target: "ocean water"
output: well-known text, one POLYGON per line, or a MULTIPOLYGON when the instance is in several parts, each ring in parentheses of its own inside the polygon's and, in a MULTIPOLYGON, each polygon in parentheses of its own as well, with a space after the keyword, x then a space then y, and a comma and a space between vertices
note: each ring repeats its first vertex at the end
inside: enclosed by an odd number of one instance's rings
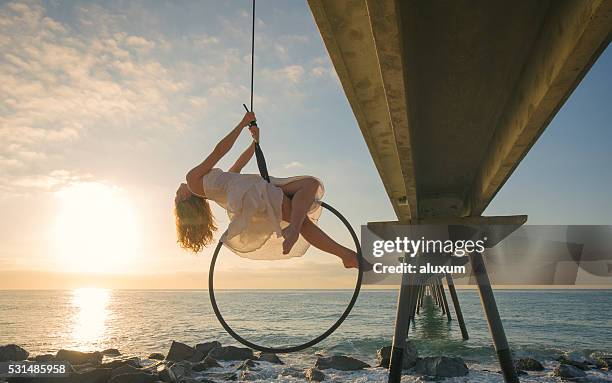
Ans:
MULTIPOLYGON (((166 352, 172 340, 193 344, 217 339, 224 344, 237 344, 224 331, 212 312, 207 291, 153 291, 80 289, 60 291, 0 291, 0 344, 15 343, 27 349, 31 355, 56 352, 60 347, 88 351, 117 348, 125 355, 144 357, 153 352, 166 352)), ((519 291, 497 290, 496 297, 509 342, 516 357, 529 356, 544 361, 548 368, 554 365, 554 358, 563 352, 578 351, 586 352, 599 351, 612 352, 612 290, 546 290, 519 291)), ((303 342, 321 333, 334 322, 350 299, 351 291, 244 291, 218 291, 217 301, 229 324, 239 333, 251 341, 270 346, 288 345, 303 342)), ((501 381, 489 335, 477 292, 472 290, 459 290, 459 297, 470 338, 463 342, 456 320, 448 321, 433 304, 428 304, 412 325, 409 336, 416 344, 420 356, 446 355, 463 357, 472 371, 467 381, 501 381)), ((390 343, 392 339, 397 291, 363 291, 352 313, 340 328, 325 341, 307 351, 281 356, 288 364, 300 368, 312 366, 317 355, 337 353, 347 354, 375 365, 377 349, 390 343)), ((331 377, 341 381, 369 382, 385 381, 385 370, 373 369, 357 373, 332 373, 331 377)), ((549 372, 522 379, 526 381, 554 381, 549 372)), ((289 378, 276 378, 273 371, 268 371, 261 381, 294 381, 289 378)), ((597 378, 607 380, 609 375, 601 374, 597 378)))

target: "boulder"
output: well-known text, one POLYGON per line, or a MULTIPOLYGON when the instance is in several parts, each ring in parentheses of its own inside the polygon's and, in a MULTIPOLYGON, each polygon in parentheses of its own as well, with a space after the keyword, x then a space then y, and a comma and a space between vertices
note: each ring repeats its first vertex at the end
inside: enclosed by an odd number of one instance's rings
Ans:
POLYGON ((120 356, 121 354, 118 349, 114 348, 110 348, 102 351, 101 353, 106 356, 112 357, 116 356, 120 356))
POLYGON ((141 367, 139 358, 135 357, 131 357, 133 358, 123 359, 118 359, 103 363, 102 363, 98 366, 101 368, 108 368, 115 369, 126 365, 131 366, 136 368, 140 368, 141 367))
POLYGON ((159 376, 159 380, 166 382, 182 382, 183 379, 191 376, 193 364, 188 361, 180 361, 173 363, 165 363, 159 364, 155 366, 155 373, 159 376))
POLYGON ((257 360, 274 364, 284 364, 284 363, 276 354, 272 353, 260 352, 257 356, 257 360))
POLYGON ((586 373, 582 370, 572 365, 566 364, 562 364, 554 369, 553 375, 563 378, 570 379, 585 377, 586 373))
POLYGON ((17 345, 13 344, 6 345, 0 346, 0 362, 17 361, 22 361, 28 359, 29 353, 25 349, 17 345))
POLYGON ((466 365, 462 359, 457 357, 452 357, 440 356, 438 357, 428 357, 417 360, 416 369, 417 374, 443 378, 450 377, 458 377, 467 375, 469 371, 466 365))
POLYGON ((170 349, 165 359, 169 361, 178 361, 187 360, 193 362, 198 362, 204 359, 204 354, 192 347, 180 342, 172 341, 170 349))
POLYGON ((573 351, 575 352, 571 352, 564 354, 562 358, 568 361, 586 365, 596 365, 596 361, 591 357, 582 352, 578 351, 573 351))
POLYGON ((166 364, 160 364, 156 366, 156 370, 155 372, 158 376, 161 381, 166 382, 172 382, 173 380, 168 367, 166 364))
POLYGON ((569 365, 580 369, 585 371, 590 369, 591 368, 589 364, 582 362, 581 362, 574 360, 567 359, 563 356, 558 359, 558 361, 563 365, 569 365))
POLYGON ((33 357, 28 358, 28 360, 39 362, 46 362, 53 361, 55 357, 55 355, 51 354, 41 354, 33 357))
POLYGON ((202 374, 205 379, 209 379, 213 381, 233 381, 237 380, 238 376, 236 373, 220 373, 206 372, 202 374))
POLYGON ((69 350, 61 349, 56 353, 55 357, 55 361, 63 361, 68 362, 73 365, 86 364, 99 365, 101 362, 103 357, 102 353, 98 352, 84 352, 69 350))
POLYGON ((153 375, 142 372, 137 372, 133 373, 129 373, 117 375, 111 378, 107 383, 153 383, 157 381, 157 377, 153 375))
POLYGON ((202 371, 211 368, 218 367, 222 367, 222 365, 215 359, 209 356, 206 356, 203 361, 200 362, 194 365, 193 365, 192 369, 195 371, 202 371))
POLYGON ((248 370, 250 369, 245 369, 240 372, 239 380, 242 381, 250 381, 261 380, 261 376, 256 371, 248 370))
POLYGON ((106 383, 110 379, 111 373, 111 369, 105 368, 90 368, 74 373, 70 375, 70 383, 106 383))
POLYGON ((315 367, 321 370, 329 369, 333 369, 345 371, 352 371, 359 370, 370 367, 370 365, 364 362, 354 358, 348 356, 342 355, 333 355, 335 356, 318 357, 315 363, 315 367))
POLYGON ((544 366, 538 361, 532 358, 526 357, 527 358, 522 358, 515 360, 515 367, 517 370, 530 371, 542 371, 544 370, 544 366))
POLYGON ((134 367, 127 364, 124 365, 113 369, 111 373, 111 377, 112 377, 123 374, 134 373, 136 373, 143 372, 139 369, 134 367))
POLYGON ((246 370, 250 368, 255 367, 256 365, 254 361, 250 359, 245 359, 237 368, 237 370, 246 370))
POLYGON ((165 356, 161 353, 151 353, 148 357, 148 359, 157 360, 164 360, 165 358, 165 356))
POLYGON ((218 360, 228 361, 239 360, 254 359, 255 357, 252 349, 248 348, 239 347, 231 346, 223 346, 216 348, 212 349, 208 355, 218 360))
POLYGON ((304 373, 305 378, 310 382, 320 382, 324 380, 325 380, 325 374, 321 371, 313 367, 312 367, 305 370, 304 373))
POLYGON ((289 376, 295 378, 302 379, 305 377, 304 372, 296 368, 292 367, 288 367, 283 369, 280 373, 281 376, 289 376))
POLYGON ((595 361, 595 365, 599 368, 602 369, 606 368, 609 369, 612 365, 612 354, 605 353, 603 352, 598 351, 591 353, 589 356, 595 361))
MULTIPOLYGON (((402 365, 402 369, 405 370, 409 369, 415 366, 418 359, 418 352, 416 348, 413 343, 407 341, 403 352, 402 365)), ((391 355, 391 346, 385 346, 377 351, 377 357, 378 367, 388 368, 389 366, 391 355)))
POLYGON ((208 342, 200 343, 195 346, 196 350, 197 350, 206 356, 207 355, 208 355, 211 350, 221 347, 222 345, 220 342, 216 341, 212 341, 208 342))

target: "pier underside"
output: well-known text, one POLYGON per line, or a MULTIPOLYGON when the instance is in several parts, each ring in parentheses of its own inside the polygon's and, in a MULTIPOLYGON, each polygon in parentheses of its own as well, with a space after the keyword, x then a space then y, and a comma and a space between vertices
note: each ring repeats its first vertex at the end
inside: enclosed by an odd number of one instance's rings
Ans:
POLYGON ((400 222, 411 222, 418 218, 478 216, 482 213, 597 58, 609 43, 612 23, 612 2, 591 0, 552 0, 447 1, 309 0, 312 13, 386 190, 400 222))

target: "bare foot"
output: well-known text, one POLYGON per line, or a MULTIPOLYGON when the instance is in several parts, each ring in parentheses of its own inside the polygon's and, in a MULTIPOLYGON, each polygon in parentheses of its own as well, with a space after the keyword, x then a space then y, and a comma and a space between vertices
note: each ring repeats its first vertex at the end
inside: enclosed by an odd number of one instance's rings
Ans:
MULTIPOLYGON (((356 253, 353 252, 349 254, 342 258, 343 264, 345 268, 359 268, 359 262, 356 253)), ((374 266, 364 259, 362 259, 363 267, 363 272, 367 272, 372 270, 374 266)))
POLYGON ((289 253, 299 237, 299 233, 295 229, 294 231, 291 225, 282 230, 282 234, 284 238, 283 245, 282 243, 283 249, 283 254, 289 254, 289 253))
POLYGON ((343 257, 342 260, 344 267, 348 269, 349 268, 358 268, 359 266, 357 255, 354 253, 343 257))

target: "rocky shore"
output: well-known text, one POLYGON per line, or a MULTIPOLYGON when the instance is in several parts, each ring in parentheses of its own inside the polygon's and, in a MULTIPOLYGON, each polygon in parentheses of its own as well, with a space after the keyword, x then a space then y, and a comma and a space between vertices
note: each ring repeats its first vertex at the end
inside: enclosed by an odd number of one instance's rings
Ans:
MULTIPOLYGON (((0 346, 0 362, 16 361, 65 362, 69 364, 69 378, 0 378, 0 382, 67 383, 182 383, 240 381, 265 382, 269 381, 284 382, 311 382, 315 381, 352 382, 384 381, 385 371, 389 364, 390 347, 384 347, 378 350, 376 367, 348 355, 318 355, 314 365, 304 369, 288 365, 278 355, 258 352, 248 348, 222 344, 217 341, 209 341, 191 346, 174 340, 165 354, 153 353, 144 358, 124 355, 117 349, 88 352, 61 349, 54 354, 31 355, 22 347, 12 344, 0 346)), ((593 352, 588 355, 581 353, 569 353, 559 356, 557 360, 541 362, 532 358, 520 358, 514 362, 520 375, 552 381, 563 380, 578 382, 608 382, 612 380, 608 372, 612 361, 612 354, 593 352)), ((502 381, 498 372, 471 368, 461 358, 442 356, 419 357, 417 349, 408 342, 403 362, 404 373, 415 378, 408 381, 438 381, 446 379, 465 381, 502 381)))

